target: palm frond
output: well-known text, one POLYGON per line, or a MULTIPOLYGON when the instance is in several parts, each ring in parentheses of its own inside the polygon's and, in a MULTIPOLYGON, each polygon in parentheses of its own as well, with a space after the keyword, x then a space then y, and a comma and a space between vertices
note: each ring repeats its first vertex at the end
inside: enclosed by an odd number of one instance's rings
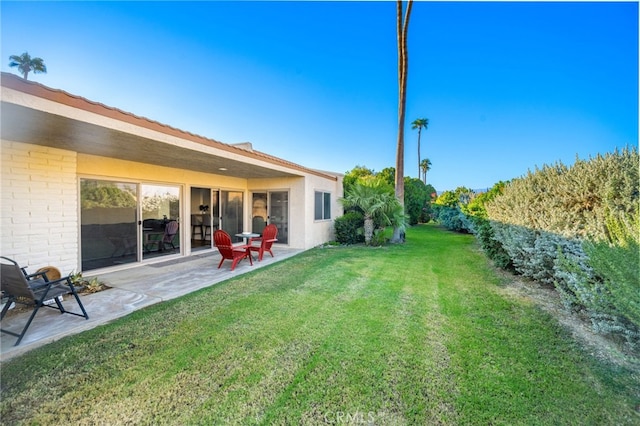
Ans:
POLYGON ((46 73, 47 71, 45 64, 43 59, 38 57, 33 58, 26 52, 22 53, 24 54, 18 55, 11 55, 9 58, 11 62, 9 64, 10 67, 17 67, 22 74, 25 79, 27 78, 29 72, 33 71, 35 73, 46 73))

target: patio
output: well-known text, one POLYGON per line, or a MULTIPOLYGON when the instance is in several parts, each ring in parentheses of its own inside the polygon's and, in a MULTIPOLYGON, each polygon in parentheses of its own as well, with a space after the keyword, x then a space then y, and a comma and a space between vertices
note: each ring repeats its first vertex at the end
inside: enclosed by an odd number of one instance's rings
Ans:
MULTIPOLYGON (((285 259, 302 252, 302 250, 274 246, 275 257, 265 256, 261 262, 255 260, 252 267, 246 260, 239 262, 234 271, 230 271, 231 262, 227 261, 217 270, 220 256, 216 250, 187 257, 183 257, 98 275, 99 279, 112 288, 104 291, 80 296, 89 316, 89 320, 69 315, 62 315, 55 309, 40 309, 19 346, 14 346, 16 338, 5 333, 0 335, 0 361, 5 361, 38 347, 42 346, 66 336, 76 334, 113 320, 150 305, 182 296, 189 293, 285 259)), ((8 315, 3 321, 2 328, 14 331, 20 329, 25 323, 32 311, 28 311, 15 315, 8 315)), ((74 300, 65 299, 65 306, 72 310, 78 310, 74 300)))

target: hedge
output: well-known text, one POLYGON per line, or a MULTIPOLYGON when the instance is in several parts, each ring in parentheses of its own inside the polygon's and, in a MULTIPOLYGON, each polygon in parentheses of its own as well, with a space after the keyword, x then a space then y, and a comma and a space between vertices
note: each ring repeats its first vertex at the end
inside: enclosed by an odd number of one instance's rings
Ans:
POLYGON ((505 185, 501 194, 486 203, 486 211, 493 235, 489 237, 496 241, 508 255, 510 262, 518 273, 547 285, 553 285, 559 292, 566 307, 588 315, 596 331, 624 337, 625 341, 635 348, 640 348, 640 254, 638 250, 639 237, 639 160, 637 148, 626 149, 584 160, 577 159, 571 167, 559 163, 536 170, 505 185))

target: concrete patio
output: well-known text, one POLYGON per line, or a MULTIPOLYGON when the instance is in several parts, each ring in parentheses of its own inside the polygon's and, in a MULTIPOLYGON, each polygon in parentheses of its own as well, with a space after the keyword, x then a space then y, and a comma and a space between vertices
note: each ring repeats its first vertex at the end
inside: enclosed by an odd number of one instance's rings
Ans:
MULTIPOLYGON (((274 246, 274 258, 266 254, 261 262, 254 260, 252 267, 245 259, 237 265, 234 271, 230 271, 231 261, 225 261, 220 269, 216 269, 221 258, 216 249, 186 257, 181 257, 113 272, 98 275, 98 278, 112 288, 100 292, 81 296, 82 302, 89 316, 89 320, 71 315, 63 315, 57 310, 45 308, 40 309, 19 346, 14 346, 17 338, 5 333, 0 334, 0 361, 5 361, 69 335, 77 334, 126 315, 141 308, 175 298, 296 255, 303 251, 274 246)), ((26 322, 31 311, 9 315, 2 321, 2 328, 19 333, 26 322)), ((65 308, 79 313, 79 308, 72 296, 67 296, 64 303, 65 308)))

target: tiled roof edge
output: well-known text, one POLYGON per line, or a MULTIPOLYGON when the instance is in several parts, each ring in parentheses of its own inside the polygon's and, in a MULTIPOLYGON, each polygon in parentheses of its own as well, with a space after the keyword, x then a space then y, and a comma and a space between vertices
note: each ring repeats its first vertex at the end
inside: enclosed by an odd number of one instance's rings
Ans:
POLYGON ((65 105, 145 128, 169 135, 185 139, 208 146, 228 151, 247 157, 261 160, 332 180, 337 180, 336 175, 308 168, 292 162, 255 150, 251 151, 170 126, 148 118, 136 115, 132 113, 75 95, 60 89, 55 89, 36 82, 30 81, 11 73, 1 72, 0 85, 18 91, 65 105))

